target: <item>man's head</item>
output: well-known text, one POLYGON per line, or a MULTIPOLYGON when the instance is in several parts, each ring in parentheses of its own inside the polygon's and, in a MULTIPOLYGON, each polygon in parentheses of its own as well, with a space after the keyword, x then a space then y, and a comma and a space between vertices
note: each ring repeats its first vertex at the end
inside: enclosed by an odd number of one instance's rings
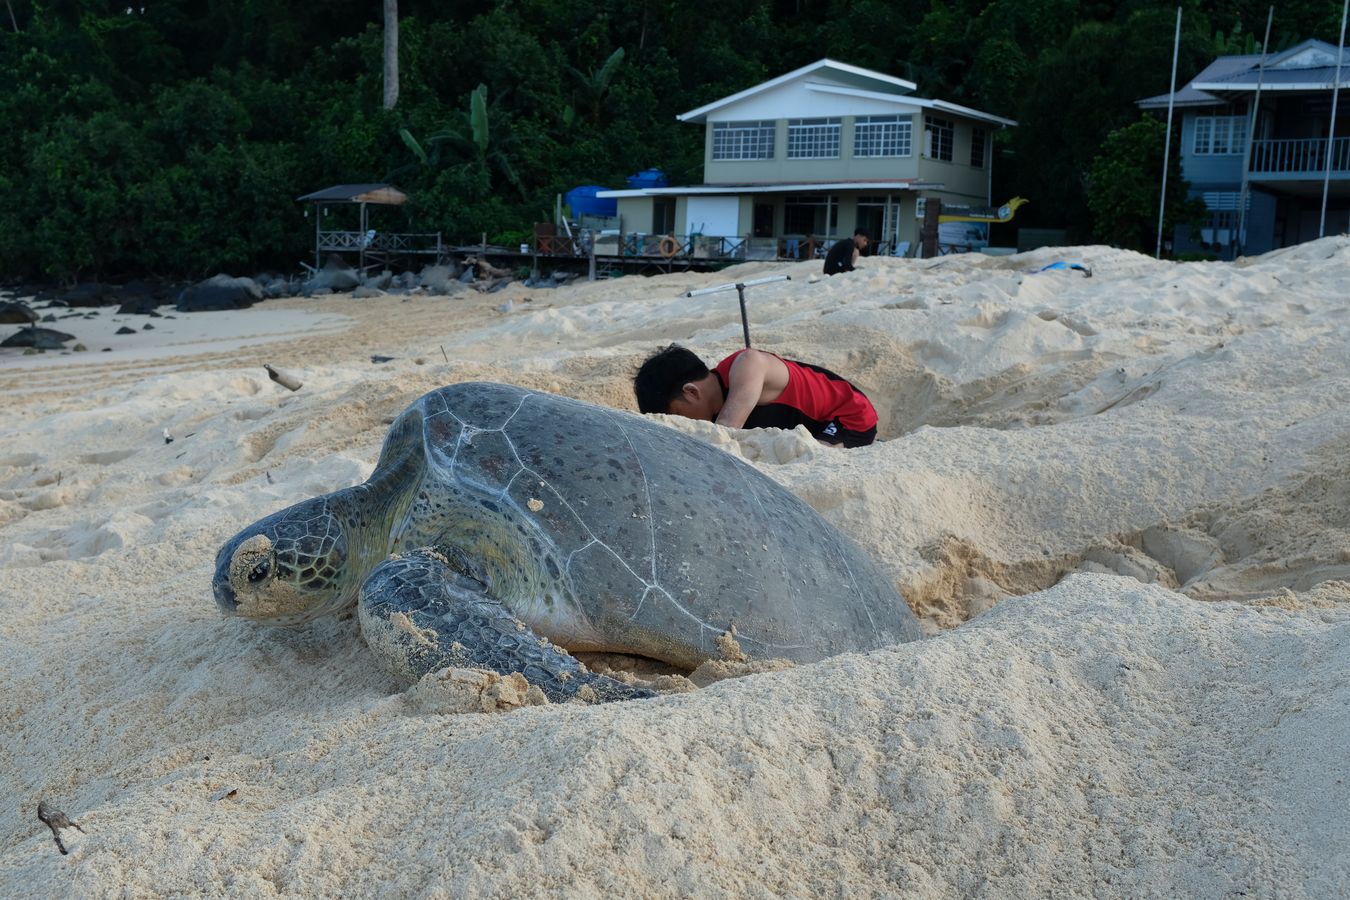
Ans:
POLYGON ((644 413, 667 413, 695 419, 713 420, 721 409, 724 399, 720 382, 697 355, 683 347, 673 344, 657 351, 645 360, 634 379, 634 389, 640 411, 644 413))
POLYGON ((859 251, 865 250, 870 242, 870 235, 866 229, 859 228, 854 231, 853 238, 853 242, 859 251))

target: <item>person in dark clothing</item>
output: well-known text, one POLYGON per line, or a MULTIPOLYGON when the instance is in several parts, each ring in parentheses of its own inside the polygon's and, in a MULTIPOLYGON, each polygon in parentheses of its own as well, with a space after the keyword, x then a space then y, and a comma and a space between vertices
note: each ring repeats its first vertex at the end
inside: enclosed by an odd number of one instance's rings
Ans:
POLYGON ((654 353, 642 365, 633 382, 639 409, 644 413, 663 413, 710 421, 733 428, 776 427, 790 429, 802 424, 822 443, 854 448, 874 442, 878 417, 869 399, 851 383, 827 369, 753 349, 739 350, 710 369, 694 352, 673 344, 654 353))
POLYGON ((863 229, 856 229, 851 240, 839 240, 831 248, 825 257, 823 271, 825 275, 832 275, 840 272, 853 271, 860 252, 868 246, 870 238, 868 232, 863 229))

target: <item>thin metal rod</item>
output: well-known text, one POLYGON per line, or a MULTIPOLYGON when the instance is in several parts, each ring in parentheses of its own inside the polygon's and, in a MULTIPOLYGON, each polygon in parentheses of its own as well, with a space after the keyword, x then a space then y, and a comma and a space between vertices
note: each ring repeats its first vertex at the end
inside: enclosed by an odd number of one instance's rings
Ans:
POLYGON ((1269 40, 1274 8, 1272 4, 1268 10, 1268 18, 1262 45, 1262 54, 1258 69, 1258 82, 1252 107, 1249 111, 1249 127, 1244 153, 1241 185, 1238 202, 1239 206, 1237 237, 1237 254, 1245 254, 1247 241, 1245 233, 1250 163, 1263 84, 1264 66, 1268 54, 1269 40))
POLYGON ((791 275, 777 275, 740 282, 727 283, 706 288, 692 290, 685 293, 685 297, 694 297, 746 287, 769 283, 791 280, 791 275))
POLYGON ((1161 258, 1163 229, 1168 171, 1170 162, 1170 139, 1173 117, 1173 111, 1176 87, 1176 77, 1182 16, 1182 9, 1179 5, 1177 12, 1170 89, 1169 93, 1165 148, 1159 206, 1159 212, 1155 258, 1161 258))
POLYGON ((1350 0, 1343 2, 1343 11, 1336 63, 1327 147, 1319 229, 1319 238, 1325 236, 1326 215, 1328 199, 1330 175, 1332 168, 1338 99, 1340 83, 1340 75, 1344 54, 1347 12, 1350 12, 1350 0))
POLYGON ((727 283, 706 288, 688 291, 683 295, 691 298, 735 289, 738 293, 740 312, 742 322, 744 342, 747 348, 752 347, 748 325, 748 315, 745 294, 745 287, 790 280, 792 276, 784 275, 777 275, 741 282, 727 283))
POLYGON ((748 315, 746 305, 744 288, 746 284, 737 284, 736 286, 739 298, 739 302, 743 328, 744 342, 746 348, 750 348, 751 344, 750 336, 748 326, 748 315))

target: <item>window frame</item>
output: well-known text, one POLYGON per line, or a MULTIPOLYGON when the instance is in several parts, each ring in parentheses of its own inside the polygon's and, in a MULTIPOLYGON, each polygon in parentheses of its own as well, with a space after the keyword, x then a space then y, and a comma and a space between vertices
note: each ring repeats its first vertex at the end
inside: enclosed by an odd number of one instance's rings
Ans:
POLYGON ((954 144, 955 124, 954 120, 925 114, 926 150, 926 157, 933 160, 948 162, 954 162, 954 144), (944 147, 946 156, 940 155, 944 147), (940 140, 945 131, 945 141, 940 140))
POLYGON ((854 120, 853 157, 863 159, 908 158, 913 156, 913 115, 891 114, 893 115, 857 116, 854 120), (859 147, 875 145, 876 152, 859 152, 859 147), (888 152, 888 144, 894 145, 894 152, 888 152), (864 135, 864 130, 877 133, 873 135, 864 135))
POLYGON ((989 133, 984 127, 974 126, 971 132, 971 144, 970 163, 971 167, 983 170, 986 166, 988 158, 988 149, 989 133))
POLYGON ((842 135, 842 119, 838 117, 815 117, 787 120, 786 160, 816 160, 839 159, 841 155, 842 135))
POLYGON ((744 120, 712 123, 711 162, 761 161, 775 159, 777 122, 773 120, 744 120))
POLYGON ((1194 120, 1191 150, 1193 156, 1226 156, 1241 155, 1244 151, 1246 115, 1230 115, 1228 116, 1197 116, 1194 120), (1221 145, 1224 149, 1215 149, 1221 145))

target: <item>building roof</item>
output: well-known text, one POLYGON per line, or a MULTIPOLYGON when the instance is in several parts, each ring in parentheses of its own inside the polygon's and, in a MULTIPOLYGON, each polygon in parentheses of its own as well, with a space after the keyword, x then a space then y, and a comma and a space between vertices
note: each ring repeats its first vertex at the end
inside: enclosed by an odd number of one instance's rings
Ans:
POLYGON ((368 203, 391 205, 400 205, 407 201, 407 195, 392 185, 386 184, 345 184, 330 187, 296 198, 298 202, 335 202, 368 203))
MULTIPOLYGON (((1285 91, 1312 91, 1333 90, 1337 79, 1337 47, 1313 38, 1281 53, 1264 57, 1260 54, 1218 57, 1183 88, 1170 96, 1175 106, 1208 106, 1229 102, 1232 96, 1255 91, 1259 85, 1262 90, 1285 91)), ((1170 95, 1163 94, 1136 102, 1143 109, 1166 108, 1170 95)), ((1350 53, 1341 58, 1340 83, 1344 85, 1350 77, 1350 53)))
POLYGON ((1016 121, 943 101, 918 98, 911 93, 918 87, 914 82, 826 58, 677 116, 679 122, 704 123, 709 114, 795 80, 816 77, 825 80, 807 81, 806 86, 809 90, 937 109, 1006 126, 1016 125, 1016 121))
POLYGON ((636 189, 618 189, 597 192, 596 196, 602 198, 622 198, 668 196, 711 195, 736 195, 750 193, 792 193, 801 194, 851 190, 897 191, 902 190, 941 190, 946 186, 942 183, 922 182, 915 180, 879 181, 716 184, 636 189))

